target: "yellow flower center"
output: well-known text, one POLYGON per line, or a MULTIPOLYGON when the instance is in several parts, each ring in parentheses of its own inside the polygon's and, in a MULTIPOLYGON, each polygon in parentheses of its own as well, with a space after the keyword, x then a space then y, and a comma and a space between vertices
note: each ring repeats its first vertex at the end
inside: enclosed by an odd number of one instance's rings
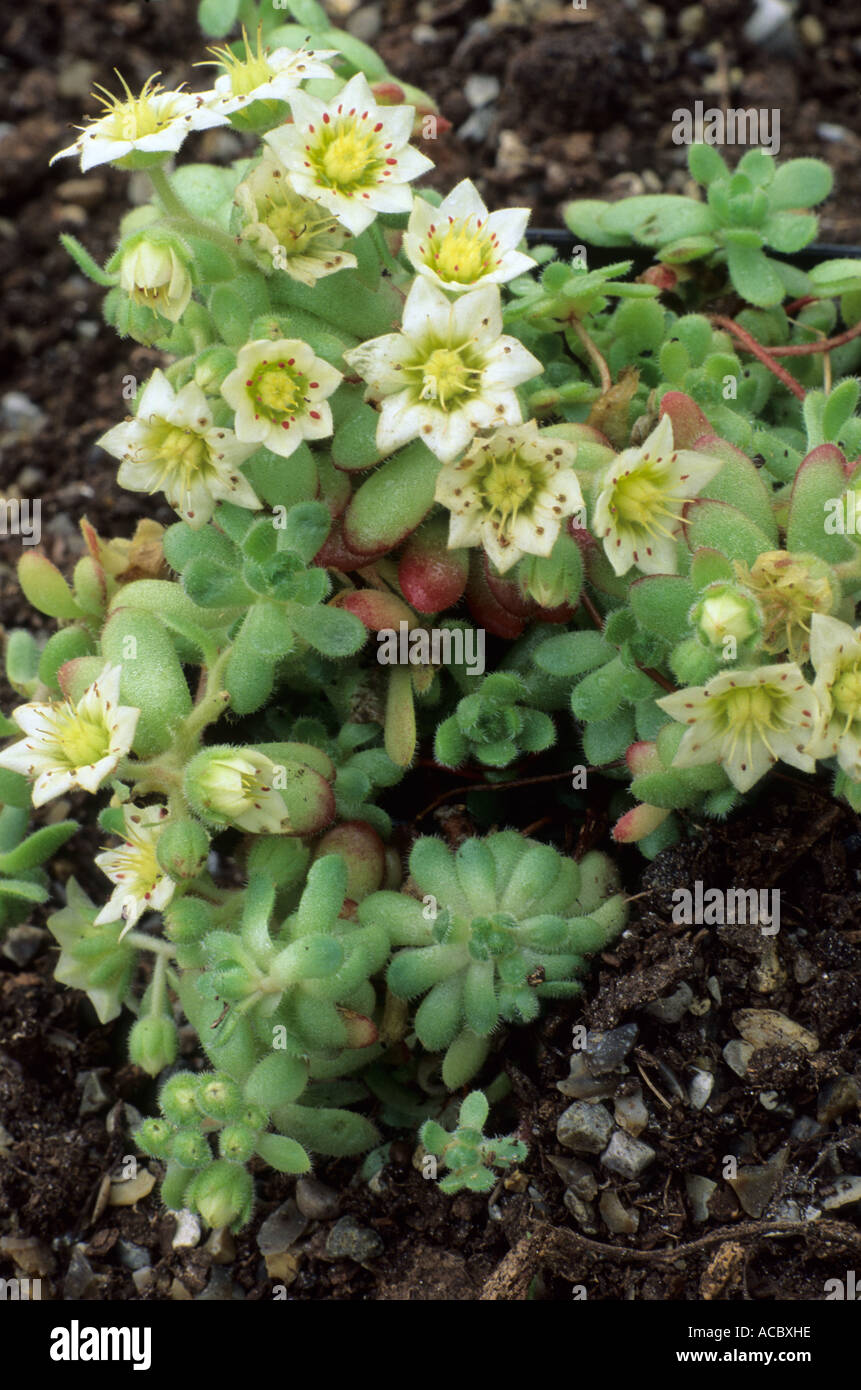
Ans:
POLYGON ((316 128, 307 147, 308 159, 320 185, 350 195, 360 189, 374 186, 385 164, 385 158, 376 132, 365 128, 356 118, 347 116, 330 121, 316 128))
POLYGON ((116 850, 112 852, 114 856, 111 868, 111 876, 115 879, 121 875, 120 882, 136 897, 151 893, 163 872, 159 865, 153 841, 135 836, 133 840, 125 843, 116 850))
POLYGON ((292 358, 275 363, 263 362, 253 372, 247 383, 248 390, 254 401, 256 413, 287 427, 297 414, 304 411, 306 404, 304 394, 308 384, 308 378, 296 368, 292 358))
POLYGON ((234 96, 247 95, 270 80, 273 75, 267 56, 267 51, 263 49, 261 27, 258 25, 256 53, 250 46, 247 33, 243 26, 244 58, 236 54, 227 45, 208 48, 215 61, 200 64, 200 66, 215 66, 221 68, 229 77, 231 91, 234 96))
POLYGON ((76 713, 73 709, 69 708, 64 727, 59 736, 60 752, 70 769, 87 767, 97 763, 110 752, 110 732, 103 716, 94 718, 76 713))
POLYGON ((847 716, 847 726, 857 718, 861 716, 861 666, 856 665, 847 669, 840 674, 831 689, 831 696, 835 709, 841 714, 847 716))
POLYGON ((122 76, 118 75, 126 94, 125 101, 97 85, 94 93, 101 92, 97 99, 104 108, 102 120, 107 122, 108 138, 120 141, 135 141, 164 129, 176 118, 175 102, 170 102, 156 109, 150 100, 163 90, 154 75, 148 78, 138 97, 134 97, 122 76))
POLYGON ((464 360, 466 344, 460 347, 436 347, 429 355, 419 369, 421 376, 420 399, 437 403, 442 410, 455 409, 479 388, 480 369, 464 360))
POLYGON ((480 486, 485 504, 490 512, 498 514, 501 526, 505 527, 509 520, 514 521, 523 505, 533 497, 536 481, 527 463, 514 455, 505 460, 492 463, 480 486))
POLYGON ((499 265, 500 261, 495 242, 495 238, 479 228, 473 217, 451 221, 446 228, 431 228, 426 256, 426 262, 442 280, 449 282, 472 283, 480 279, 499 265))
POLYGON ((683 503, 668 496, 663 469, 648 462, 619 478, 614 487, 610 510, 617 524, 649 534, 671 535, 680 517, 683 503), (658 520, 662 517, 670 518, 671 527, 658 520))

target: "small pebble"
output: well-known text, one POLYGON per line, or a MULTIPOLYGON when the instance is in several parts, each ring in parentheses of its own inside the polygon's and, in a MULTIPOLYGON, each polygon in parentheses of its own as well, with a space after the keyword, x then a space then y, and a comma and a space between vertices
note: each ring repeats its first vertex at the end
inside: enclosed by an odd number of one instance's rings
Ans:
POLYGON ((701 1069, 695 1069, 689 1084, 689 1097, 691 1106, 696 1110, 702 1110, 710 1098, 714 1085, 715 1079, 712 1073, 701 1069))
POLYGON ((55 1272, 56 1261, 52 1251, 37 1238, 12 1235, 0 1237, 0 1254, 12 1260, 29 1277, 46 1277, 55 1272))
POLYGON ((0 399, 0 429, 9 431, 19 439, 29 439, 38 434, 44 427, 47 422, 47 417, 43 411, 22 392, 13 390, 5 393, 0 399))
POLYGON ((685 1180, 686 1192, 691 1206, 693 1223, 700 1224, 709 1219, 710 1215, 708 1208, 709 1199, 717 1189, 717 1184, 712 1180, 704 1176, 696 1174, 687 1174, 685 1180))
POLYGON ((205 1289, 197 1296, 195 1301, 229 1301, 243 1297, 234 1284, 228 1270, 215 1266, 211 1271, 210 1278, 205 1289))
POLYGON ((593 1077, 583 1053, 578 1052, 571 1055, 569 1076, 556 1084, 559 1091, 566 1096, 579 1100, 596 1100, 610 1098, 615 1090, 616 1082, 606 1077, 593 1077))
POLYGON ((132 1273, 132 1280, 138 1293, 142 1296, 149 1292, 154 1285, 156 1276, 154 1269, 150 1266, 146 1266, 136 1269, 132 1273))
POLYGON ((643 1099, 641 1087, 637 1086, 627 1093, 619 1096, 614 1100, 614 1114, 616 1123, 630 1134, 636 1137, 648 1127, 649 1121, 649 1115, 643 1099))
POLYGON ((832 1182, 830 1194, 821 1201, 825 1210, 833 1210, 854 1204, 861 1201, 861 1176, 855 1175, 841 1175, 832 1182))
POLYGON ((299 1211, 310 1220, 325 1220, 337 1216, 340 1204, 339 1194, 315 1177, 302 1175, 296 1182, 295 1199, 299 1211))
POLYGON ((557 1138, 562 1145, 577 1152, 592 1153, 600 1153, 605 1146, 614 1127, 612 1117, 604 1105, 600 1103, 575 1102, 563 1112, 557 1123, 557 1138))
POLYGON ((750 1060, 755 1050, 753 1044, 743 1042, 737 1039, 733 1039, 722 1049, 722 1054, 728 1066, 740 1077, 744 1077, 747 1071, 750 1060))
POLYGON ((379 34, 382 26, 382 18, 380 6, 376 4, 367 4, 359 7, 348 19, 345 26, 347 31, 364 43, 372 44, 379 34))
POLYGON ((568 1188, 563 1196, 564 1204, 582 1230, 587 1234, 592 1235, 597 1234, 598 1230, 593 1207, 590 1203, 584 1201, 568 1188))
POLYGON ((139 1169, 134 1177, 126 1180, 111 1180, 109 1192, 109 1205, 114 1206, 131 1206, 148 1195, 155 1186, 156 1178, 146 1167, 139 1169))
POLYGON ((636 1041, 639 1029, 637 1023, 631 1023, 607 1032, 593 1033, 588 1034, 585 1050, 588 1068, 596 1076, 601 1076, 616 1070, 623 1062, 636 1041))
POLYGON ((654 1001, 645 1006, 645 1012, 662 1022, 670 1024, 678 1023, 694 999, 693 989, 686 983, 682 983, 673 993, 665 998, 654 1001))
POLYGON ((95 1274, 84 1253, 84 1246, 76 1245, 73 1250, 68 1269, 63 1281, 63 1300, 76 1301, 85 1299, 95 1283, 95 1274))
POLYGON ((842 1075, 827 1083, 821 1090, 817 1099, 817 1120, 825 1126, 850 1111, 861 1107, 861 1089, 855 1078, 849 1075, 842 1075))
POLYGON ((600 1161, 603 1167, 627 1179, 636 1179, 646 1170, 656 1157, 655 1150, 646 1144, 621 1130, 616 1130, 606 1150, 601 1156, 600 1161))
POLYGON ((598 1184, 592 1169, 584 1162, 575 1158, 571 1158, 560 1156, 548 1155, 549 1161, 559 1174, 566 1187, 585 1201, 589 1201, 597 1194, 598 1184))
POLYGON ((639 1212, 626 1210, 615 1191, 607 1190, 602 1195, 599 1202, 599 1209, 602 1217, 609 1230, 615 1234, 633 1234, 638 1230, 640 1219, 639 1212))
POLYGON ((472 73, 467 78, 464 84, 463 90, 467 100, 473 109, 481 108, 496 100, 501 91, 499 79, 495 76, 481 73, 472 73))
POLYGON ((776 1154, 769 1163, 761 1165, 753 1165, 740 1169, 736 1177, 727 1179, 729 1185, 735 1193, 742 1207, 747 1214, 755 1219, 760 1218, 774 1195, 782 1176, 789 1150, 785 1147, 776 1154))
POLYGON ((145 1248, 121 1237, 118 1239, 115 1247, 118 1259, 121 1265, 133 1272, 150 1267, 151 1263, 150 1252, 145 1248))
POLYGON ((50 939, 50 934, 44 929, 26 924, 11 928, 8 933, 2 947, 2 954, 19 966, 26 966, 34 959, 45 942, 50 939))
POLYGON ((82 1085, 82 1094, 78 1112, 81 1118, 98 1113, 111 1103, 112 1097, 103 1083, 102 1078, 109 1074, 107 1068, 99 1068, 91 1071, 79 1073, 77 1079, 78 1083, 82 1085))
POLYGON ((307 1231, 308 1219, 300 1211, 294 1198, 288 1198, 279 1208, 268 1217, 261 1227, 257 1237, 257 1245, 263 1255, 277 1254, 289 1249, 307 1231))
POLYGON ((792 1046, 802 1048, 811 1055, 818 1050, 819 1040, 815 1035, 780 1012, 773 1010, 745 1009, 735 1013, 733 1020, 744 1040, 757 1048, 773 1046, 792 1046))
POLYGON ((199 1242, 201 1235, 201 1225, 198 1216, 189 1209, 185 1208, 178 1213, 176 1229, 171 1242, 171 1247, 175 1250, 195 1248, 199 1242))
POLYGON ((332 1259, 351 1259, 360 1264, 379 1256, 383 1249, 383 1241, 375 1231, 360 1227, 352 1216, 344 1216, 332 1227, 326 1242, 325 1251, 332 1259))
POLYGON ((265 1262, 268 1278, 286 1285, 294 1281, 298 1273, 301 1261, 301 1252, 285 1250, 280 1252, 265 1255, 265 1262))
POLYGON ((800 1116, 794 1122, 790 1130, 790 1138, 802 1141, 812 1138, 817 1137, 824 1132, 824 1126, 809 1116, 800 1116))

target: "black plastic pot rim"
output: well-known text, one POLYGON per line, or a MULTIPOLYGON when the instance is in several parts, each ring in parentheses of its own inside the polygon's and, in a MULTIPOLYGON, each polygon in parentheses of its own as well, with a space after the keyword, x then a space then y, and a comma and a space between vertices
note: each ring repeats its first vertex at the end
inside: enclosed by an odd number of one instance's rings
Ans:
MULTIPOLYGON (((768 255, 775 259, 788 261, 800 269, 805 270, 823 260, 840 258, 861 259, 861 246, 826 243, 814 243, 796 253, 784 254, 769 250, 768 255)), ((594 246, 588 245, 586 249, 590 263, 598 267, 622 259, 632 259, 637 267, 650 265, 655 261, 654 249, 637 245, 613 247, 594 246)), ((528 228, 526 235, 527 244, 533 246, 541 244, 550 245, 562 254, 568 256, 573 255, 575 247, 584 245, 573 233, 565 229, 528 228)))

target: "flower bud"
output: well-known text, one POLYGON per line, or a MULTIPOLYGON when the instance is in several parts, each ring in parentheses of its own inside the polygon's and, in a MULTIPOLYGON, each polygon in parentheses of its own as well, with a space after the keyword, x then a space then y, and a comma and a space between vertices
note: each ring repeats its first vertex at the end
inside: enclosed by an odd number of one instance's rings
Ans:
POLYGON ((167 1157, 174 1132, 173 1128, 166 1120, 155 1118, 148 1118, 135 1130, 134 1139, 138 1146, 143 1152, 152 1157, 163 1159, 167 1157))
POLYGON ((194 369, 194 381, 206 393, 214 394, 219 391, 223 381, 236 366, 236 354, 222 344, 216 344, 204 350, 196 359, 194 369))
POLYGON ((719 668, 719 658, 712 649, 704 647, 699 638, 690 638, 679 643, 670 654, 669 663, 674 676, 681 686, 694 686, 702 684, 713 676, 719 668))
POLYGON ((152 309, 175 323, 180 319, 191 297, 192 283, 186 264, 180 259, 174 244, 155 238, 149 233, 142 233, 137 241, 124 251, 120 265, 120 285, 135 303, 152 309))
POLYGON ((193 879, 199 874, 205 865, 209 849, 209 837, 200 823, 190 819, 171 820, 163 829, 156 846, 156 855, 161 868, 174 880, 193 879))
POLYGON ((164 915, 165 928, 168 938, 176 944, 186 945, 196 942, 211 928, 211 907, 198 898, 185 897, 171 903, 164 915))
POLYGON ((200 1085, 196 1098, 199 1109, 210 1118, 217 1120, 226 1120, 240 1113, 244 1104, 242 1093, 237 1083, 225 1073, 213 1073, 200 1085))
POLYGON ((199 1116, 197 1097, 199 1086, 199 1078, 192 1072, 184 1071, 171 1076, 162 1088, 159 1098, 159 1105, 166 1119, 175 1124, 180 1125, 197 1120, 199 1116))
POLYGON ((188 1202, 194 1206, 208 1226, 215 1229, 227 1226, 237 1229, 249 1219, 253 1203, 253 1185, 251 1177, 245 1168, 220 1158, 195 1178, 187 1193, 188 1202))
POLYGON ((256 1131, 247 1125, 234 1123, 227 1126, 222 1130, 219 1139, 219 1150, 221 1157, 235 1163, 243 1163, 249 1160, 254 1153, 257 1136, 256 1131))
POLYGON ((178 1039, 176 1027, 172 1018, 161 1016, 149 1016, 138 1020, 134 1025, 129 1036, 128 1048, 130 1060, 135 1064, 141 1067, 151 1076, 156 1076, 167 1066, 171 1065, 175 1061, 178 1049, 178 1039))
POLYGON ((181 1167, 187 1169, 200 1169, 209 1164, 212 1158, 211 1150, 205 1137, 199 1130, 189 1129, 181 1129, 175 1133, 170 1145, 170 1158, 181 1167))
POLYGON ((708 586, 691 612, 691 621, 702 641, 708 646, 723 648, 726 638, 733 638, 737 647, 761 631, 762 623, 760 611, 753 597, 730 584, 716 583, 708 586))
POLYGON ((270 758, 250 748, 219 747, 204 750, 193 759, 186 771, 186 794, 194 809, 207 820, 216 825, 231 824, 252 833, 282 833, 291 829, 287 807, 279 791, 272 786, 278 769, 270 758))

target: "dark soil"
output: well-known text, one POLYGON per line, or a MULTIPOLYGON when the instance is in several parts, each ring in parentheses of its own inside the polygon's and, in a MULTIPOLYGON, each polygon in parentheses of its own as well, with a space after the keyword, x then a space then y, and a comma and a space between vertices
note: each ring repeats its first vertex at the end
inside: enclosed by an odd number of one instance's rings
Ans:
MULTIPOLYGON (((391 1164, 369 1189, 349 1162, 319 1165, 318 1175, 340 1194, 340 1212, 380 1236, 383 1252, 366 1266, 325 1254, 334 1218, 311 1226, 276 1272, 268 1272, 255 1240, 261 1221, 291 1194, 292 1180, 260 1170, 256 1217, 221 1266, 202 1248, 172 1251, 173 1219, 159 1214, 155 1191, 131 1208, 104 1205, 105 1177, 134 1149, 125 1125, 152 1106, 154 1085, 122 1058, 128 1019, 99 1028, 85 999, 51 980, 57 953, 46 945, 24 969, 0 955, 0 1273, 43 1275, 43 1295, 100 1298, 271 1297, 277 1283, 297 1299, 567 1299, 581 1285, 590 1299, 823 1299, 825 1279, 844 1276, 861 1253, 857 1202, 804 1221, 804 1209, 827 1201, 836 1176, 861 1172, 861 1132, 850 1080, 858 1087, 861 832, 857 817, 811 783, 771 779, 753 811, 664 855, 645 871, 633 856, 626 866, 637 915, 615 951, 600 961, 587 1000, 505 1040, 497 1059, 513 1081, 513 1121, 529 1144, 529 1157, 492 1198, 445 1198, 413 1168, 409 1140, 397 1143, 391 1164), (563 1203, 563 1183, 549 1156, 567 1156, 555 1134, 575 1023, 602 1030, 633 1021, 640 1029, 623 1084, 641 1082, 654 1161, 635 1183, 593 1169, 640 1221, 636 1235, 611 1235, 600 1217, 590 1234, 563 1203), (699 880, 711 886, 748 885, 781 889, 784 915, 777 938, 764 938, 757 927, 685 927, 672 921, 672 891, 699 880), (726 1066, 721 1049, 739 1034, 734 1018, 742 1008, 775 1009, 817 1037, 815 1053, 783 1046, 755 1053, 743 1079, 726 1066), (764 1165, 783 1149, 783 1171, 760 1217, 750 1218, 723 1177, 725 1155, 737 1156, 740 1168, 764 1165), (696 1010, 669 1025, 643 1010, 687 983, 696 1010), (691 1172, 716 1182, 705 1221, 695 1222, 684 1180, 691 1172), (120 1258, 125 1240, 148 1251, 154 1274, 138 1289, 120 1258), (695 1111, 687 1098, 694 1060, 717 1074, 706 1108, 695 1111), (105 1093, 82 1118, 83 1074, 95 1070, 105 1093), (775 958, 763 958, 763 940, 774 941, 775 958)), ((561 225, 560 206, 570 197, 685 188, 684 153, 670 139, 672 111, 714 93, 715 104, 781 106, 781 154, 826 156, 837 170, 838 192, 823 217, 822 239, 861 243, 861 171, 856 123, 861 14, 813 0, 804 9, 812 20, 793 58, 749 46, 740 33, 749 8, 742 0, 705 0, 696 33, 680 2, 664 4, 664 36, 649 38, 640 8, 608 0, 579 12, 553 3, 389 0, 379 44, 393 71, 430 89, 457 131, 470 114, 463 87, 470 73, 496 75, 502 89, 481 140, 447 134, 429 146, 440 187, 469 174, 495 204, 531 204, 537 225, 561 225)), ((130 535, 143 500, 115 487, 115 464, 94 447, 95 438, 123 415, 122 377, 148 375, 159 355, 118 340, 99 323, 101 291, 77 275, 56 237, 70 230, 104 261, 128 196, 127 176, 102 168, 82 179, 71 160, 45 167, 83 111, 95 110, 86 92, 116 65, 134 86, 159 66, 167 86, 182 80, 204 47, 186 0, 117 4, 48 0, 4 15, 0 130, 0 283, 4 313, 3 390, 22 392, 45 416, 31 438, 0 421, 0 493, 42 498, 44 549, 67 573, 81 548, 77 522, 86 514, 102 534, 130 535)), ((15 540, 8 538, 0 556, 0 620, 5 627, 40 625, 14 584, 15 540)), ((499 821, 534 828, 547 809, 539 794, 512 792, 499 821)), ((454 800, 434 822, 454 839, 471 829, 469 813, 454 800)), ((84 832, 67 846, 57 876, 82 872, 84 832)), ((444 789, 416 774, 416 806, 426 807, 444 789)), ((232 157, 229 147, 201 136, 192 157, 232 157)), ((600 810, 579 842, 568 831, 567 848, 582 848, 605 829, 600 810)), ((174 515, 152 499, 145 510, 166 523, 174 515)))

